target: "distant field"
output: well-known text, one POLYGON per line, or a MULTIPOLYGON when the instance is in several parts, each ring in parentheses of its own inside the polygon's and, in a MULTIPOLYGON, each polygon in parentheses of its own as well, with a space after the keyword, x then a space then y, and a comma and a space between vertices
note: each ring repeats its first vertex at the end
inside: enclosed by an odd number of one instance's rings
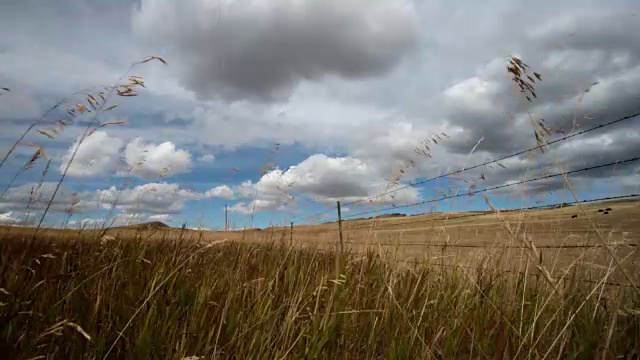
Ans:
MULTIPOLYGON (((640 269, 640 258, 635 252, 640 242, 640 201, 612 201, 600 203, 552 209, 521 211, 502 211, 499 216, 493 212, 437 213, 399 217, 384 217, 376 219, 343 221, 343 237, 346 249, 354 253, 372 251, 398 259, 450 265, 477 266, 488 257, 508 259, 503 265, 510 270, 524 268, 527 256, 523 252, 522 238, 530 239, 542 254, 542 261, 553 270, 561 271, 569 265, 581 264, 595 272, 594 276, 600 276, 599 267, 606 266, 610 259, 604 246, 609 244, 618 256, 626 258, 624 264, 633 274, 640 273, 634 269, 640 269)), ((96 237, 106 234, 117 238, 162 239, 176 239, 180 237, 205 241, 219 241, 224 240, 251 243, 290 243, 302 247, 316 246, 321 249, 334 250, 339 248, 338 223, 294 226, 293 238, 289 227, 276 227, 264 229, 250 229, 242 231, 200 231, 167 227, 162 222, 109 229, 105 230, 68 230, 46 229, 41 233, 51 237, 77 238, 96 237)), ((0 233, 30 233, 32 229, 0 228, 0 233)), ((615 272, 610 278, 618 278, 619 274, 615 272)))

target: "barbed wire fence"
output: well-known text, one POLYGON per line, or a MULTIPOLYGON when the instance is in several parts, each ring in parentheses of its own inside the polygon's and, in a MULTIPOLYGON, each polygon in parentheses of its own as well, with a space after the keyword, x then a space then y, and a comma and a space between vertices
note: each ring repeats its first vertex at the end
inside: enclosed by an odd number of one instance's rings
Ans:
MULTIPOLYGON (((392 244, 349 241, 349 233, 365 230, 372 232, 383 231, 402 231, 403 227, 436 222, 445 222, 483 216, 489 216, 498 212, 522 212, 534 210, 540 210, 609 201, 639 199, 640 195, 635 193, 566 202, 561 202, 527 207, 487 210, 476 211, 468 213, 450 214, 444 213, 440 216, 431 217, 426 219, 409 219, 400 222, 396 221, 375 225, 372 220, 377 220, 388 211, 395 211, 467 197, 516 186, 570 175, 640 161, 640 156, 572 170, 555 173, 466 192, 408 204, 392 206, 379 209, 363 211, 343 216, 344 207, 374 202, 384 197, 402 190, 460 174, 486 166, 497 164, 504 168, 500 162, 566 141, 579 136, 639 117, 640 113, 634 113, 557 139, 492 160, 459 169, 426 179, 410 182, 382 192, 373 196, 345 202, 336 201, 336 207, 309 215, 300 215, 292 218, 289 229, 289 242, 294 245, 294 234, 295 228, 311 226, 304 221, 325 216, 323 231, 335 231, 335 243, 340 252, 346 252, 348 246, 368 245, 436 248, 485 249, 525 249, 525 245, 457 244, 437 242, 396 242, 392 244), (331 230, 331 223, 335 223, 335 229, 331 230), (377 215, 369 218, 363 217, 372 214, 377 215)), ((640 244, 621 242, 608 244, 586 244, 578 243, 572 244, 538 245, 538 249, 601 249, 610 246, 636 249, 640 244)), ((578 230, 573 232, 589 233, 593 230, 578 230)), ((475 239, 471 239, 465 242, 473 243, 475 239)))
MULTIPOLYGON (((377 214, 392 210, 396 211, 400 209, 404 209, 463 197, 470 196, 538 181, 553 178, 566 176, 577 173, 640 161, 640 156, 631 158, 583 168, 569 171, 556 173, 510 183, 495 186, 459 194, 447 196, 443 196, 439 198, 403 205, 361 212, 344 217, 341 210, 343 205, 338 200, 337 205, 337 220, 340 233, 342 233, 342 222, 345 220, 371 220, 361 218, 366 215, 377 214)), ((604 197, 595 199, 574 201, 511 209, 503 210, 509 212, 551 208, 566 205, 586 204, 596 202, 639 198, 640 194, 625 194, 627 195, 604 197)), ((486 215, 487 211, 478 213, 465 214, 454 217, 448 217, 441 219, 431 219, 399 223, 394 224, 397 226, 427 222, 445 220, 449 220, 486 215)), ((363 227, 349 228, 349 230, 356 230, 371 227, 366 224, 363 227)))

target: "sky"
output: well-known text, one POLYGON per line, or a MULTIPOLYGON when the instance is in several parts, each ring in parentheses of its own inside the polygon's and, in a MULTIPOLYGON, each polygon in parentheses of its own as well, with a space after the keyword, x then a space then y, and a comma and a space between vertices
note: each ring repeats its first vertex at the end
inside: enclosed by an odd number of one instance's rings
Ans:
MULTIPOLYGON (((43 223, 48 226, 92 226, 157 221, 194 228, 222 229, 227 205, 230 226, 237 228, 333 221, 336 201, 342 201, 344 215, 425 202, 429 204, 401 208, 406 214, 487 209, 482 193, 439 202, 430 200, 561 172, 638 157, 640 146, 640 117, 632 118, 553 145, 543 153, 537 151, 419 185, 411 184, 537 146, 533 122, 542 119, 551 131, 550 140, 640 112, 640 3, 634 0, 489 1, 349 0, 58 0, 4 0, 0 8, 0 86, 11 91, 0 91, 0 155, 4 156, 29 125, 38 122, 0 167, 0 224, 37 224, 55 192, 43 223), (109 96, 99 112, 67 114, 65 105, 87 104, 87 91, 97 98, 98 92, 127 80, 129 75, 141 76, 145 85, 136 87, 137 96, 109 96), (506 67, 515 55, 541 76, 531 103, 517 90, 506 67), (156 59, 131 67, 149 56, 161 56, 167 64, 156 59), (42 156, 25 168, 40 147, 42 156), (80 141, 88 128, 92 134, 80 141)), ((508 208, 640 193, 639 161, 569 175, 570 191, 561 177, 486 192, 491 204, 508 208)))

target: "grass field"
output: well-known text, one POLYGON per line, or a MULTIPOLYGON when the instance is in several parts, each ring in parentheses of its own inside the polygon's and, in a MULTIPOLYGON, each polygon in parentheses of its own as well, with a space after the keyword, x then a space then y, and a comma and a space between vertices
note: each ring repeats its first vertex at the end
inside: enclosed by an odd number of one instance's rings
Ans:
POLYGON ((296 226, 292 237, 289 228, 217 232, 142 227, 101 230, 64 230, 44 229, 33 239, 33 228, 0 227, 0 293, 0 350, 9 359, 180 359, 190 356, 208 358, 297 359, 520 359, 636 359, 640 344, 640 293, 636 287, 638 258, 633 245, 638 244, 640 203, 631 201, 559 209, 481 214, 430 214, 408 217, 345 221, 343 233, 348 253, 337 252, 338 238, 337 225, 296 226), (609 206, 609 215, 597 210, 609 206))

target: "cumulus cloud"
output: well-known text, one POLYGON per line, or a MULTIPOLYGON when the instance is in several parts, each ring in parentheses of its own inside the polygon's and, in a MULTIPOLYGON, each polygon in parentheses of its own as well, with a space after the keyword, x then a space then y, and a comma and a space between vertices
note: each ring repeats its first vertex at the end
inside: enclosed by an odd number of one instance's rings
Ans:
POLYGON ((177 214, 182 211, 187 201, 203 199, 203 194, 183 188, 178 184, 160 182, 162 183, 150 183, 137 186, 133 188, 119 190, 114 186, 107 189, 97 191, 97 201, 107 209, 114 207, 121 211, 131 213, 177 214))
POLYGON ((153 178, 163 176, 169 176, 190 171, 191 164, 191 156, 189 152, 183 149, 177 149, 173 143, 168 141, 158 145, 144 141, 139 137, 128 143, 124 151, 124 158, 127 164, 132 169, 131 172, 136 175, 143 178, 153 178))
MULTIPOLYGON (((102 131, 97 131, 83 140, 69 169, 67 175, 77 177, 94 177, 110 175, 116 173, 125 174, 121 161, 129 167, 131 174, 146 179, 170 176, 177 174, 188 172, 192 164, 191 155, 187 150, 177 148, 172 142, 168 141, 157 145, 138 137, 125 145, 125 141, 118 137, 110 135, 102 131)), ((64 171, 78 143, 79 138, 68 150, 61 160, 60 171, 64 171)))
POLYGON ((213 198, 234 199, 235 195, 235 194, 232 188, 226 185, 222 185, 211 189, 207 191, 204 195, 204 196, 208 198, 213 198))
POLYGON ((173 221, 174 218, 173 215, 169 214, 155 214, 147 217, 147 221, 149 221, 168 222, 173 221))
POLYGON ((21 223, 22 223, 22 219, 16 215, 15 216, 14 212, 8 211, 10 212, 0 213, 0 224, 3 225, 17 225, 21 223))
POLYGON ((263 199, 257 199, 249 202, 240 202, 233 205, 228 208, 229 211, 245 215, 249 215, 257 212, 271 210, 285 210, 285 205, 275 200, 263 199))
MULTIPOLYGON (((109 136, 106 132, 100 131, 96 131, 82 141, 72 162, 67 173, 69 176, 82 177, 86 177, 103 176, 115 171, 119 165, 120 153, 121 149, 124 145, 124 140, 109 136)), ((63 158, 60 167, 61 173, 65 169, 70 160, 73 153, 78 145, 79 138, 69 149, 63 158)))
POLYGON ((83 218, 85 219, 72 220, 68 221, 68 226, 73 228, 92 229, 99 229, 109 225, 109 221, 105 219, 101 218, 83 218))
POLYGON ((141 37, 151 42, 171 49, 171 56, 180 67, 180 76, 185 85, 203 98, 219 96, 229 99, 272 99, 287 97, 300 80, 320 78, 325 75, 336 75, 346 78, 356 78, 374 76, 390 70, 417 46, 417 16, 413 3, 405 0, 359 0, 351 1, 327 0, 312 0, 290 1, 285 0, 223 1, 192 0, 179 3, 167 0, 143 0, 132 18, 133 29, 141 37))
MULTIPOLYGON (((0 199, 0 211, 4 210, 9 211, 13 210, 18 211, 41 210, 45 209, 54 192, 57 185, 55 182, 44 182, 40 184, 36 183, 27 183, 22 185, 9 188, 4 195, 0 199)), ((73 210, 74 213, 88 211, 96 206, 84 192, 72 191, 62 186, 56 195, 51 205, 50 210, 55 211, 66 211, 73 210)))
POLYGON ((248 181, 238 187, 237 192, 241 197, 254 199, 250 202, 237 204, 229 210, 244 213, 252 213, 253 211, 283 209, 293 204, 297 197, 309 197, 316 201, 327 204, 332 204, 336 201, 348 202, 369 200, 378 204, 395 205, 413 203, 420 199, 419 191, 411 186, 394 192, 402 184, 393 184, 384 179, 378 169, 357 158, 345 157, 332 158, 322 154, 317 154, 309 157, 299 164, 284 170, 277 169, 269 172, 261 177, 259 181, 255 183, 248 181), (385 192, 390 192, 381 196, 375 196, 385 192))
MULTIPOLYGON (((120 189, 115 186, 104 189, 81 191, 71 191, 63 187, 58 193, 51 207, 51 211, 56 212, 72 210, 73 214, 86 213, 92 211, 108 211, 115 210, 117 216, 123 215, 117 220, 120 224, 123 220, 150 221, 172 221, 175 214, 181 213, 188 202, 215 198, 234 199, 234 190, 225 184, 203 192, 186 189, 179 184, 175 183, 158 182, 120 189)), ((56 183, 50 182, 45 182, 41 184, 30 183, 10 188, 0 200, 0 211, 3 215, 3 222, 7 223, 24 218, 21 214, 29 213, 32 218, 37 214, 41 214, 54 191, 56 183)), ((82 225, 77 219, 75 225, 82 225)))
POLYGON ((215 160, 215 156, 212 154, 206 154, 199 157, 198 160, 199 161, 203 163, 213 163, 215 160))

